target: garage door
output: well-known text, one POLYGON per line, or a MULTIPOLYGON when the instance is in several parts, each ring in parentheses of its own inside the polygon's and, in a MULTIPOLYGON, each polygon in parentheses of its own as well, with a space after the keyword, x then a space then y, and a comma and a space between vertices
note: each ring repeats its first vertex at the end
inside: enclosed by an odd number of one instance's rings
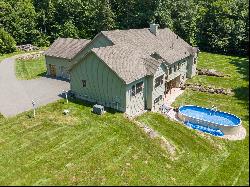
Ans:
POLYGON ((56 66, 51 64, 49 65, 50 69, 50 74, 52 77, 56 77, 56 66))

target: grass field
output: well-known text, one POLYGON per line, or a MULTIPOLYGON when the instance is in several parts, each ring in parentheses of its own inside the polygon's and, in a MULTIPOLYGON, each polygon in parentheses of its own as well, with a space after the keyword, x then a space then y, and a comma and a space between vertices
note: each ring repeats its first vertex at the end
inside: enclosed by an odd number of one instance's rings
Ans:
MULTIPOLYGON (((229 77, 223 78, 203 76, 197 76, 187 82, 198 83, 205 85, 211 85, 215 87, 230 88, 235 92, 235 96, 228 96, 217 94, 211 94, 187 90, 174 102, 173 106, 177 107, 186 104, 203 106, 211 108, 213 105, 217 106, 219 110, 230 112, 237 115, 242 119, 243 125, 247 131, 247 136, 245 140, 241 141, 234 141, 222 140, 218 138, 206 135, 206 138, 191 134, 195 130, 190 130, 182 126, 182 125, 171 122, 160 115, 151 113, 139 117, 138 120, 147 124, 160 132, 167 139, 177 146, 183 158, 178 160, 179 164, 183 164, 183 167, 188 167, 189 173, 189 177, 182 182, 178 182, 178 184, 197 185, 249 185, 249 94, 249 59, 236 57, 212 54, 208 53, 201 53, 198 66, 201 68, 215 69, 231 76, 229 77), (212 146, 218 146, 214 149, 210 146, 212 146)), ((187 174, 186 171, 179 168, 178 172, 182 179, 183 180, 187 174)), ((177 171, 170 171, 175 173, 177 171)))
POLYGON ((15 65, 16 71, 16 75, 18 79, 21 79, 26 80, 38 78, 46 74, 46 71, 45 58, 46 57, 42 56, 37 59, 25 60, 17 60, 16 63, 16 67, 15 65))
POLYGON ((17 51, 12 53, 6 54, 1 54, 0 57, 0 64, 1 62, 1 61, 7 58, 9 58, 15 55, 27 53, 24 51, 17 51))
POLYGON ((7 185, 249 185, 249 133, 248 80, 249 72, 245 69, 248 65, 248 59, 205 53, 200 53, 199 67, 213 68, 230 74, 231 78, 218 78, 213 80, 206 76, 195 77, 192 82, 200 82, 205 84, 232 88, 235 92, 235 96, 214 95, 187 90, 173 105, 194 104, 205 106, 215 105, 221 110, 230 112, 242 118, 244 126, 247 130, 247 138, 241 141, 229 141, 202 134, 167 119, 159 114, 149 113, 140 116, 137 120, 145 123, 157 130, 170 142, 175 146, 177 151, 176 160, 172 161, 168 153, 161 149, 158 141, 149 139, 134 123, 123 117, 122 113, 109 112, 102 116, 98 116, 91 113, 91 105, 76 101, 67 103, 62 100, 37 109, 37 118, 31 118, 32 111, 26 112, 12 118, 6 119, 0 116, 0 185, 7 185), (71 113, 65 117, 62 113, 63 109, 69 109, 71 113))

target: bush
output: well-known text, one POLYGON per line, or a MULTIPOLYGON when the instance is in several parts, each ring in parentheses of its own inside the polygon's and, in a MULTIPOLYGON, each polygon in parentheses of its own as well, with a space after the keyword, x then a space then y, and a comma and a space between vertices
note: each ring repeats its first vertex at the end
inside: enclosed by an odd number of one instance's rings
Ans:
POLYGON ((1 27, 0 32, 0 54, 9 53, 14 52, 16 49, 16 43, 12 36, 7 32, 3 29, 1 27))

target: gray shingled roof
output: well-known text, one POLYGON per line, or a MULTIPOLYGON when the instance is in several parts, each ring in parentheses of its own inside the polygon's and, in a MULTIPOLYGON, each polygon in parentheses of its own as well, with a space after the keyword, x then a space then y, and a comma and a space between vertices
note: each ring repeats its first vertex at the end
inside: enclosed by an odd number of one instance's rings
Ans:
POLYGON ((49 48, 49 49, 44 52, 44 55, 49 56, 61 58, 68 59, 73 59, 77 53, 81 51, 90 41, 91 40, 82 39, 64 38, 58 38, 58 39, 53 42, 53 43, 49 48))
POLYGON ((187 57, 195 52, 195 49, 179 37, 169 29, 159 29, 157 36, 156 36, 149 31, 149 29, 131 29, 129 30, 124 30, 102 31, 105 36, 115 44, 115 45, 106 47, 92 49, 93 52, 100 58, 122 79, 128 84, 147 75, 153 75, 159 66, 162 62, 168 65, 187 57), (156 54, 160 58, 155 58, 152 54, 156 54))
POLYGON ((97 48, 92 49, 93 52, 103 61, 123 80, 127 83, 133 82, 133 81, 141 78, 147 75, 147 70, 144 64, 144 60, 143 57, 146 58, 146 56, 144 52, 140 49, 134 47, 128 44, 124 45, 125 44, 118 44, 112 46, 97 48))

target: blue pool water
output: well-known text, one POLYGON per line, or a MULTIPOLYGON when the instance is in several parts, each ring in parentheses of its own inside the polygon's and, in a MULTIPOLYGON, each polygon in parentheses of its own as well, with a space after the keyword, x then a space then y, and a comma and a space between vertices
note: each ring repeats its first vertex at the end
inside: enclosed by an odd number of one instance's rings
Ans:
POLYGON ((224 134, 221 130, 214 128, 206 127, 196 124, 189 122, 185 122, 185 126, 186 125, 194 129, 196 129, 203 132, 208 133, 215 136, 224 136, 224 134))
POLYGON ((237 116, 227 113, 219 111, 215 111, 210 109, 197 106, 193 106, 187 105, 179 108, 179 112, 180 112, 186 116, 198 119, 209 121, 209 122, 221 125, 228 126, 236 126, 240 125, 241 121, 237 116))

